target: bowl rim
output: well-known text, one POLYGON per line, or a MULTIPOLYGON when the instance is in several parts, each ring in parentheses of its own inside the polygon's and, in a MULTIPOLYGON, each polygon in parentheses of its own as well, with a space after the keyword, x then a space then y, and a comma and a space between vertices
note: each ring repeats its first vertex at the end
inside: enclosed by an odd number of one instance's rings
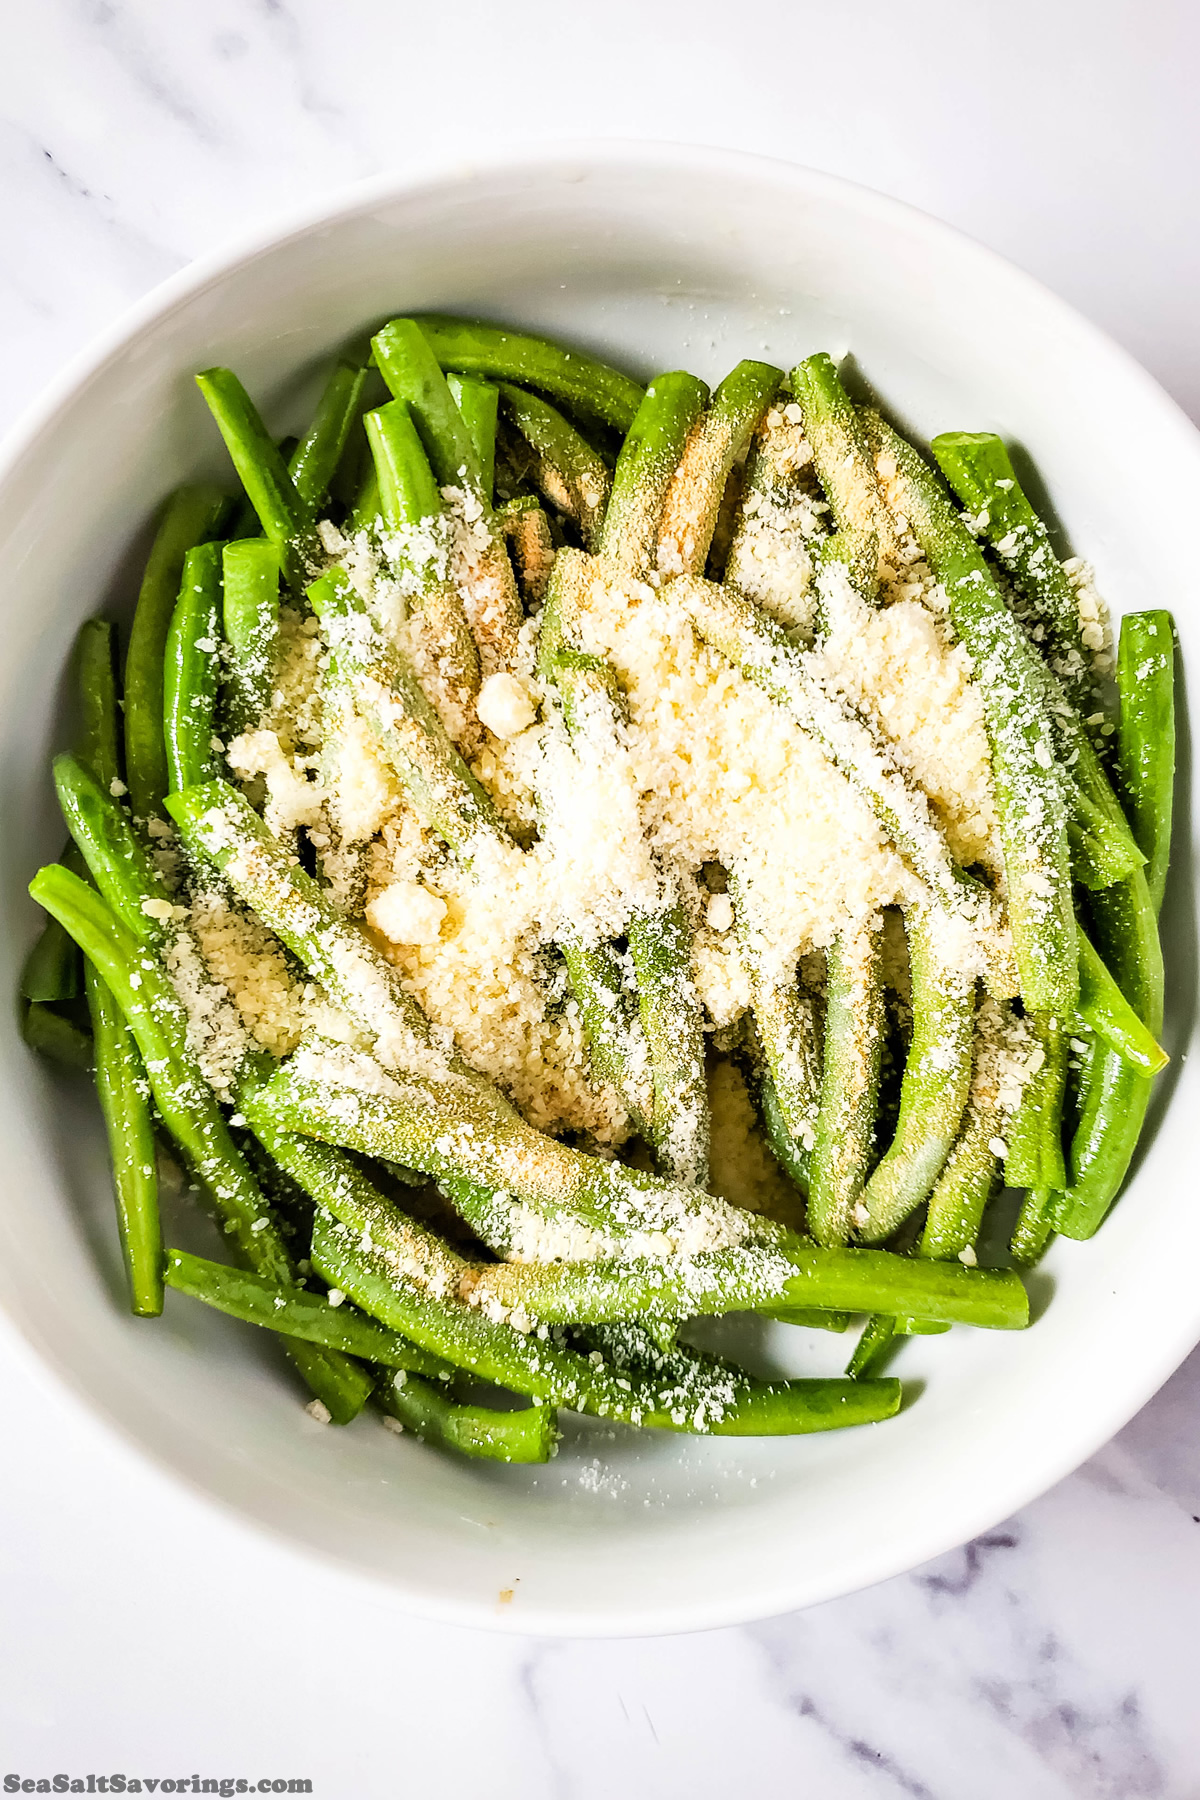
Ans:
MULTIPOLYGON (((263 253, 382 204, 405 198, 452 192, 481 175, 505 174, 551 177, 555 169, 574 163, 592 170, 637 166, 649 174, 679 172, 734 176, 818 196, 903 229, 913 238, 954 247, 1032 301, 1045 316, 1104 358, 1141 392, 1200 463, 1200 433, 1180 406, 1130 352, 1027 271, 965 232, 918 207, 852 180, 773 156, 700 144, 617 136, 517 142, 467 157, 431 156, 345 183, 313 200, 296 203, 246 227, 155 285, 87 341, 25 405, 0 439, 0 486, 89 382, 151 326, 263 253)), ((753 1622, 856 1592, 956 1548, 1038 1498, 1092 1456, 1144 1406, 1200 1339, 1200 1313, 1158 1338, 1158 1354, 1139 1362, 1140 1377, 1123 1391, 1120 1406, 1086 1431, 1063 1433, 1057 1448, 972 1509, 958 1508, 952 1530, 934 1523, 907 1536, 900 1554, 885 1542, 864 1546, 850 1577, 792 1582, 782 1573, 777 1594, 747 1593, 743 1599, 660 1604, 598 1615, 565 1606, 499 1608, 487 1602, 437 1596, 384 1572, 370 1573, 359 1564, 240 1508, 155 1448, 87 1389, 47 1342, 38 1340, 2 1305, 3 1342, 37 1380, 49 1381, 136 1461, 303 1564, 315 1562, 366 1596, 432 1622, 486 1629, 510 1635, 596 1638, 676 1634, 753 1622)))

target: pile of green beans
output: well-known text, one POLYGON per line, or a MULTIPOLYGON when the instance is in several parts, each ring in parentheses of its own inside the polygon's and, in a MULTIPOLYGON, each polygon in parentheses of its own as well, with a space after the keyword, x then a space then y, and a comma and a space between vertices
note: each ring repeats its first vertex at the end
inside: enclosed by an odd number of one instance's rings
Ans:
POLYGON ((350 1423, 369 1401, 392 1429, 466 1456, 524 1464, 552 1455, 563 1409, 674 1431, 789 1435, 887 1419, 902 1400, 881 1364, 907 1334, 1027 1325, 1029 1303, 1016 1268, 979 1266, 984 1219, 1003 1182, 1024 1191, 1009 1263, 1033 1264, 1054 1235, 1091 1236, 1122 1189, 1161 1067, 1164 983, 1157 923, 1168 871, 1174 767, 1174 624, 1161 610, 1124 616, 1115 673, 1096 663, 1073 585, 998 436, 953 431, 933 440, 933 463, 848 393, 828 356, 810 356, 790 372, 744 360, 714 390, 682 370, 639 384, 590 354, 488 323, 431 315, 389 320, 364 354, 338 359, 301 437, 277 439, 233 371, 213 367, 196 378, 242 487, 236 498, 205 484, 166 501, 135 606, 121 675, 116 626, 92 619, 79 638, 80 740, 54 767, 69 847, 30 884, 48 919, 21 972, 26 1041, 62 1067, 93 1071, 109 1141, 131 1311, 159 1315, 167 1288, 279 1338, 323 1422, 350 1423), (322 640, 323 772, 335 783, 339 733, 356 720, 422 825, 474 881, 502 880, 526 852, 478 767, 487 680, 513 672, 533 633, 542 723, 584 757, 619 766, 628 718, 617 672, 588 648, 588 611, 598 578, 644 590, 771 699, 858 791, 911 876, 904 1009, 896 1007, 879 917, 837 922, 821 979, 767 962, 755 928, 754 870, 721 870, 751 1005, 729 1043, 805 1230, 709 1195, 708 1036, 693 972, 695 917, 675 874, 655 862, 658 900, 630 908, 620 938, 565 926, 552 953, 577 1007, 595 1080, 619 1095, 646 1158, 613 1160, 537 1131, 422 1011, 328 872, 348 844, 271 826, 260 786, 230 780, 229 745, 274 716, 283 617, 305 613, 322 640), (840 595, 885 608, 920 561, 943 590, 946 627, 971 656, 987 734, 1005 880, 959 867, 903 757, 824 680, 819 657, 840 595), (264 1052, 206 961, 190 902, 213 887, 356 1024, 352 1047, 305 1039, 290 1058, 264 1052), (854 1312, 868 1317, 844 1378, 765 1382, 686 1343, 688 1320, 739 1311, 840 1331, 854 1312), (789 523, 809 624, 782 623, 749 590, 747 543, 764 507, 789 523), (163 1247, 157 1176, 164 1157, 182 1168, 225 1242, 224 1261, 163 1247), (1016 981, 958 975, 938 929, 946 913, 1010 929, 1016 981), (407 632, 394 634, 338 554, 352 538, 405 594, 407 632), (214 1087, 192 1017, 196 982, 202 1003, 235 1019, 240 1063, 214 1087), (472 521, 471 553, 454 550, 457 516, 472 521), (564 1247, 528 1258, 530 1228, 564 1247), (702 1225, 712 1242, 678 1251, 702 1225))

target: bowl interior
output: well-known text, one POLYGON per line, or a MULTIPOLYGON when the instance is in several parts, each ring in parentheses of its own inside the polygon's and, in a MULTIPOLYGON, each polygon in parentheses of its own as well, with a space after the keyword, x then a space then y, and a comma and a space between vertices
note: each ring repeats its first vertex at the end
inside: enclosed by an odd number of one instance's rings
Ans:
MULTIPOLYGON (((615 148, 551 154, 424 183, 381 185, 226 264, 180 277, 65 386, 23 436, 0 487, 7 626, 0 675, 2 901, 0 988, 8 994, 38 920, 24 887, 35 866, 61 847, 47 760, 69 737, 70 644, 79 621, 106 605, 126 616, 153 507, 176 482, 224 463, 191 374, 216 361, 237 367, 280 431, 300 421, 328 354, 377 318, 422 307, 473 312, 577 340, 643 375, 681 365, 714 380, 743 355, 788 365, 816 348, 853 356, 887 407, 920 435, 958 426, 1003 431, 1029 451, 1069 546, 1092 560, 1114 611, 1161 604, 1176 610, 1185 656, 1197 631, 1188 525, 1200 474, 1196 434, 1141 371, 1058 302, 977 246, 909 210, 821 176, 715 153, 615 148)), ((0 1217, 0 1298, 44 1359, 145 1451, 244 1516, 386 1585, 415 1609, 481 1624, 579 1632, 674 1629, 757 1616, 836 1594, 913 1564, 984 1528, 1059 1477, 1125 1421, 1200 1336, 1199 1223, 1185 1161, 1185 1049, 1195 1015, 1187 789, 1167 913, 1172 1069, 1164 1079, 1133 1190, 1092 1244, 1057 1246, 1034 1282, 1038 1321, 1026 1335, 956 1332, 909 1342, 898 1364, 921 1398, 890 1424, 810 1439, 707 1442, 578 1423, 547 1469, 505 1470, 446 1460, 364 1418, 343 1432, 314 1424, 271 1344, 174 1294, 157 1325, 124 1314, 103 1134, 86 1083, 52 1077, 22 1048, 9 1008, 0 1042, 0 1116, 10 1173, 0 1217)), ((768 1366, 833 1374, 846 1358, 846 1340, 774 1328, 753 1348, 768 1366)), ((167 1203, 172 1240, 212 1246, 181 1201, 167 1203)))

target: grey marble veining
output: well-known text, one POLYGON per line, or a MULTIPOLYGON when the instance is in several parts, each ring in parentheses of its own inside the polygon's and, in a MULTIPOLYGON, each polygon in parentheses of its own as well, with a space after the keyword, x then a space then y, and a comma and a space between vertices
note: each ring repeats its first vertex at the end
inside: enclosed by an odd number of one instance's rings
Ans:
MULTIPOLYGON (((1092 1462, 1021 1514, 926 1568, 804 1614, 690 1638, 603 1644, 504 1640, 414 1623, 247 1535, 127 1458, 0 1342, 10 1470, 0 1494, 0 1571, 7 1623, 0 1721, 6 1769, 206 1767, 214 1773, 304 1771, 333 1800, 477 1794, 535 1800, 790 1794, 842 1800, 1198 1800, 1200 1736, 1193 1621, 1200 1612, 1200 1355, 1092 1462), (155 1570, 152 1604, 137 1603, 139 1570, 155 1570)), ((162 277, 277 210, 385 166, 470 155, 494 143, 593 133, 714 140, 823 165, 930 207, 1040 274, 1130 345, 1184 403, 1200 409, 1193 334, 1200 258, 1195 231, 1194 13, 1167 0, 1143 6, 1011 3, 1001 13, 931 0, 884 6, 622 0, 597 8, 400 5, 390 0, 41 0, 3 8, 0 78, 0 417, 7 421, 84 341, 162 277)))

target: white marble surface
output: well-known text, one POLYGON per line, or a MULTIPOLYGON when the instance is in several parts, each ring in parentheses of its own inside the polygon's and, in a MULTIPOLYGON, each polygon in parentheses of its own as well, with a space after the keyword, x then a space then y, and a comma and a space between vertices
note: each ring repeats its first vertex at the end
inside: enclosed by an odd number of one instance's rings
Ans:
MULTIPOLYGON (((7 1468, 0 1490, 0 1743, 3 1774, 308 1775, 325 1800, 475 1794, 548 1800, 794 1793, 843 1800, 1066 1800, 1066 1796, 1200 1796, 1200 1734, 1192 1624, 1200 1605, 1200 1355, 1089 1465, 1009 1523, 928 1568, 799 1616, 693 1638, 598 1644, 504 1640, 407 1621, 386 1602, 251 1535, 143 1466, 36 1373, 0 1329, 7 1468)), ((0 74, 0 414, 7 420, 76 347, 157 279, 276 209, 374 170, 502 142, 587 133, 676 137, 766 151, 849 175, 942 214, 1034 271, 1123 341, 1194 414, 1198 414, 1196 177, 1200 147, 1192 90, 1200 33, 1185 0, 1012 0, 1002 9, 933 0, 790 0, 611 0, 602 8, 306 0, 7 0, 0 74)))

